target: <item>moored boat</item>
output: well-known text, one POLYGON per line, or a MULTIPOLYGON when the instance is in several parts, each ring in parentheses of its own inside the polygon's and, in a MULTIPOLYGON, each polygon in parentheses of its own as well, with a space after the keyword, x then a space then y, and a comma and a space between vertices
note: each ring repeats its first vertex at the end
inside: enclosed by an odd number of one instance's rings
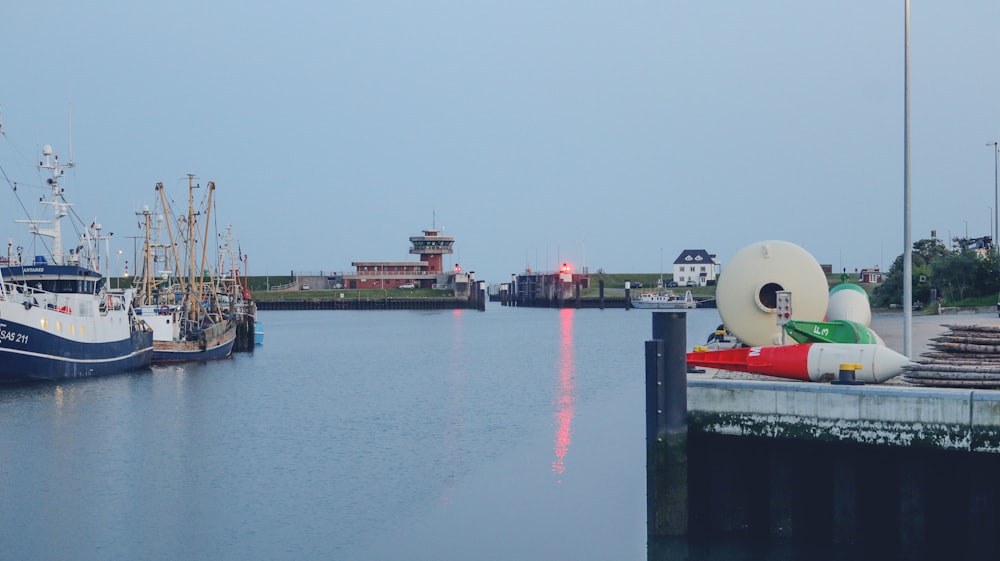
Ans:
POLYGON ((213 182, 208 182, 208 202, 204 213, 195 211, 193 201, 193 175, 189 175, 189 208, 182 220, 177 220, 168 203, 161 182, 156 185, 162 206, 170 243, 162 243, 153 236, 154 228, 159 234, 159 227, 153 224, 154 213, 145 210, 139 214, 145 217, 145 239, 142 262, 134 303, 140 315, 153 329, 153 364, 230 358, 236 340, 237 328, 234 313, 237 295, 231 294, 205 272, 207 226, 204 235, 200 235, 195 221, 204 214, 205 224, 209 223, 211 200, 215 187, 213 182), (182 237, 183 244, 174 241, 173 222, 186 225, 187 231, 182 237), (199 260, 196 253, 199 245, 203 249, 199 260))
POLYGON ((656 292, 644 292, 637 296, 632 298, 631 303, 632 307, 642 309, 692 309, 697 307, 697 302, 693 297, 691 291, 686 291, 685 295, 682 297, 669 290, 663 290, 656 292))
POLYGON ((254 334, 254 345, 262 345, 264 340, 264 336, 263 323, 258 320, 254 322, 255 329, 254 334))
POLYGON ((10 252, 0 265, 0 382, 18 382, 36 380, 52 380, 117 373, 148 367, 153 355, 152 330, 134 313, 130 291, 111 291, 100 268, 99 244, 102 239, 97 221, 83 229, 78 246, 64 253, 61 237, 61 221, 69 215, 70 204, 65 201, 65 190, 58 182, 72 163, 61 164, 47 144, 39 168, 51 172, 47 181, 52 197, 41 201, 53 210, 52 221, 25 220, 34 236, 50 239, 37 245, 51 249, 47 255, 35 255, 29 264, 23 261, 20 246, 16 255, 10 252))

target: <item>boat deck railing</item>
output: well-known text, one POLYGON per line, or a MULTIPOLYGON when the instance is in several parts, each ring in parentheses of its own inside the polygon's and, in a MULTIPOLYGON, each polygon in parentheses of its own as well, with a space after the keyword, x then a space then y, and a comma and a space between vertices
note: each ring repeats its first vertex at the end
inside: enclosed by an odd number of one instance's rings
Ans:
MULTIPOLYGON (((0 292, 0 300, 22 305, 27 309, 34 307, 39 307, 70 315, 81 315, 83 311, 78 307, 74 310, 74 302, 79 303, 78 294, 68 294, 51 292, 21 283, 3 282, 0 292)), ((107 293, 100 302, 99 311, 103 314, 110 310, 121 310, 126 308, 126 302, 124 294, 118 293, 107 293)))

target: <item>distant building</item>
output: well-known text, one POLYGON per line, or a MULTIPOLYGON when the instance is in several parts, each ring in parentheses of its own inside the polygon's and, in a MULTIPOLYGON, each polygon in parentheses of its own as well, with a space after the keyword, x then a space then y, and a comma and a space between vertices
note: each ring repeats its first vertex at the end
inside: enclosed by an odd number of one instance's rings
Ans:
POLYGON ((975 252, 979 258, 987 258, 993 248, 992 239, 989 235, 984 237, 959 240, 959 244, 965 249, 975 252))
POLYGON ((544 305, 551 305, 556 302, 560 303, 575 297, 578 290, 589 288, 589 273, 586 267, 579 273, 574 272, 572 266, 567 263, 563 263, 558 271, 536 272, 529 269, 519 274, 512 275, 512 280, 515 284, 515 298, 519 305, 533 306, 544 305))
POLYGON ((878 267, 860 269, 859 282, 864 283, 881 283, 883 280, 883 274, 878 267))
POLYGON ((673 263, 673 280, 680 286, 686 285, 691 281, 698 286, 704 286, 708 284, 714 284, 719 273, 719 265, 715 255, 701 249, 684 249, 673 263))
POLYGON ((411 247, 409 253, 419 255, 420 261, 355 261, 351 263, 356 270, 352 273, 344 273, 341 281, 344 288, 359 289, 385 289, 405 287, 428 288, 452 288, 458 296, 469 293, 469 284, 473 281, 473 273, 465 274, 457 263, 451 271, 445 271, 443 267, 443 256, 454 252, 453 246, 455 242, 454 237, 441 235, 439 229, 423 230, 423 235, 410 236, 411 247))

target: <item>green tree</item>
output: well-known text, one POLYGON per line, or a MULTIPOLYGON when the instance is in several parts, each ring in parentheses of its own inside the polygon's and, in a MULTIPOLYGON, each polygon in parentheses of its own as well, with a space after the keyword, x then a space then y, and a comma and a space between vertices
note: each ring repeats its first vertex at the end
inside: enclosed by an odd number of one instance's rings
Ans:
POLYGON ((991 250, 985 259, 981 259, 982 264, 977 271, 976 285, 980 288, 979 295, 992 295, 1000 293, 1000 267, 998 267, 1000 260, 995 250, 991 250))
POLYGON ((931 269, 935 283, 943 292, 942 297, 949 301, 959 301, 976 294, 976 278, 982 276, 980 268, 986 266, 984 261, 973 251, 964 248, 957 252, 952 252, 933 261, 931 269))
MULTIPOLYGON (((901 255, 896 258, 882 283, 873 290, 872 297, 872 306, 877 307, 890 307, 894 305, 901 306, 903 299, 903 256, 901 255)), ((911 280, 913 288, 913 300, 925 302, 929 299, 930 283, 930 268, 919 255, 914 254, 913 259, 911 280)))
POLYGON ((918 240, 913 246, 914 261, 918 255, 925 264, 931 263, 937 258, 946 256, 951 253, 942 241, 936 238, 918 240))
MULTIPOLYGON (((959 244, 962 249, 956 251, 948 250, 941 241, 933 238, 914 242, 912 260, 912 281, 914 301, 929 303, 931 288, 937 288, 941 297, 949 301, 958 301, 968 298, 998 293, 1000 289, 1000 261, 994 251, 984 256, 969 248, 967 244, 959 244)), ((888 307, 892 305, 902 305, 903 287, 903 255, 895 259, 883 283, 872 292, 872 304, 876 307, 888 307)))

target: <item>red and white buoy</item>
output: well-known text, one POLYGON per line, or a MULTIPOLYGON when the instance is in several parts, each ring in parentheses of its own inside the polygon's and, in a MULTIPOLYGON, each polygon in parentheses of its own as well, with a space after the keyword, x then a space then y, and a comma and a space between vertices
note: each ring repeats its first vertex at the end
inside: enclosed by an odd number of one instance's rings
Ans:
POLYGON ((842 364, 861 365, 855 372, 856 381, 868 383, 880 383, 899 375, 910 362, 906 357, 882 345, 862 344, 807 343, 794 345, 748 347, 707 351, 696 351, 687 353, 687 365, 751 373, 807 381, 821 381, 830 374, 836 379, 842 364))

